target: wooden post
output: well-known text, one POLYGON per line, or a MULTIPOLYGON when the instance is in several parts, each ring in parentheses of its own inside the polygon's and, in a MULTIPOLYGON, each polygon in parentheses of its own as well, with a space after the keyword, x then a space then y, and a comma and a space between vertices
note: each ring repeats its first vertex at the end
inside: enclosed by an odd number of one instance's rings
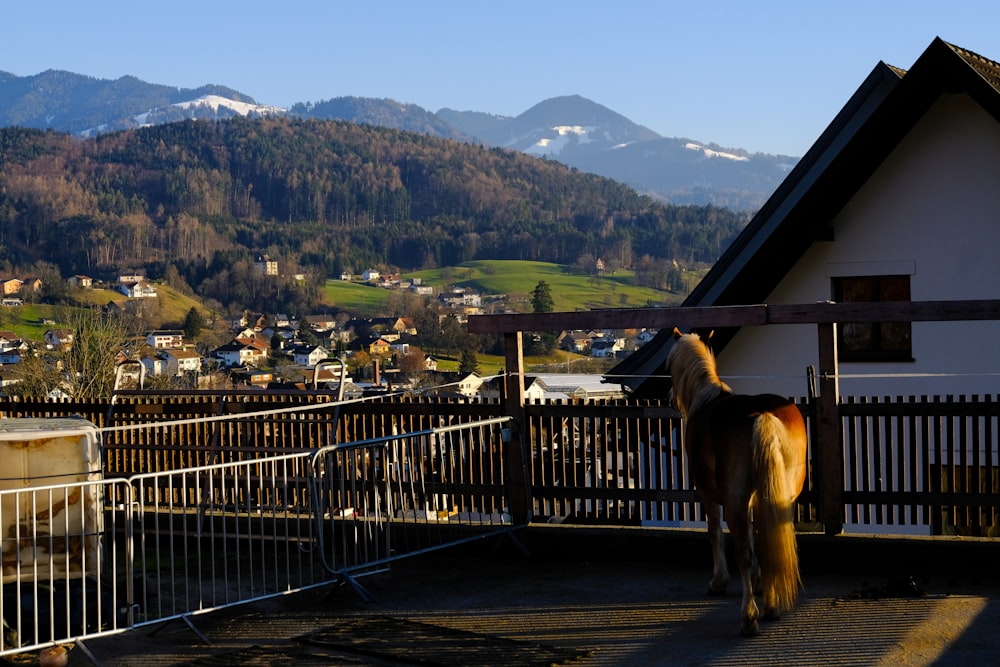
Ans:
POLYGON ((512 417, 511 436, 505 445, 506 479, 510 514, 515 525, 525 524, 531 519, 532 509, 530 477, 527 466, 528 456, 527 427, 524 403, 524 372, 522 337, 522 331, 504 333, 504 343, 506 363, 505 390, 506 413, 512 417))
POLYGON ((814 445, 815 465, 814 482, 818 497, 819 520, 824 524, 826 535, 835 535, 843 532, 843 488, 844 466, 840 418, 838 407, 839 396, 838 361, 836 338, 836 322, 818 323, 819 367, 819 396, 816 403, 817 441, 814 445))

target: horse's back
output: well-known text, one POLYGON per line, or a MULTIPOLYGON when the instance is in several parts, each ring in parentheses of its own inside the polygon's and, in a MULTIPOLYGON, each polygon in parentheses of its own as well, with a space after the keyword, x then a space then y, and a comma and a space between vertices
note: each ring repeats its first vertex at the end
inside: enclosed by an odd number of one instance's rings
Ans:
POLYGON ((709 406, 706 414, 716 423, 729 423, 742 426, 743 419, 751 422, 762 413, 771 413, 780 419, 787 429, 797 432, 801 429, 801 436, 805 438, 805 423, 800 410, 794 402, 784 397, 774 394, 759 394, 755 395, 732 394, 719 398, 709 406))
POLYGON ((694 428, 694 447, 701 450, 699 458, 704 463, 710 462, 716 473, 733 474, 733 466, 739 467, 747 464, 749 454, 752 448, 754 422, 763 415, 768 414, 780 421, 785 430, 782 440, 782 452, 790 485, 796 489, 796 495, 804 484, 807 449, 807 435, 805 422, 797 405, 785 397, 773 394, 746 395, 742 394, 732 394, 720 397, 708 405, 693 418, 690 425, 694 428))

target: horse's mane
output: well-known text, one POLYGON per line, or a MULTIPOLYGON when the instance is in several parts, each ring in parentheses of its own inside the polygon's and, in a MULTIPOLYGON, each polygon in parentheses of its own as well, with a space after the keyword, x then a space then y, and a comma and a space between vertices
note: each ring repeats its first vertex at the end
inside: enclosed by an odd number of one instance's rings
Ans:
POLYGON ((697 334, 689 333, 678 337, 668 357, 667 365, 672 381, 674 396, 681 413, 686 417, 701 407, 721 395, 733 393, 730 387, 719 378, 716 368, 716 361, 712 352, 697 334))

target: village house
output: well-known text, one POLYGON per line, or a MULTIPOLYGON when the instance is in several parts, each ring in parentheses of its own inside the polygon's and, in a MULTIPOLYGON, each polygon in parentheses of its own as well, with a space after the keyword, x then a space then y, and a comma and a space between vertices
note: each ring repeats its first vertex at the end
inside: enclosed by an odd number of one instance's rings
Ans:
POLYGON ((654 330, 648 329, 644 329, 635 334, 633 339, 637 346, 643 345, 651 341, 655 336, 657 332, 654 330))
POLYGON ((362 274, 362 280, 366 282, 373 282, 379 279, 380 274, 377 270, 371 269, 366 269, 362 274))
POLYGON ((0 351, 5 351, 18 349, 25 345, 21 338, 13 331, 8 331, 0 331, 0 351))
POLYGON ((312 367, 330 356, 328 351, 321 346, 314 346, 304 345, 295 349, 293 353, 293 363, 299 366, 308 367, 312 367))
MULTIPOLYGON (((995 251, 1000 242, 1000 187, 1000 64, 938 38, 933 40, 908 71, 879 62, 786 179, 682 304, 700 307, 751 304, 807 304, 831 300, 841 302, 988 300, 998 298, 1000 267, 995 251)), ((995 394, 1000 366, 1000 320, 837 324, 840 390, 843 395, 995 394)), ((807 366, 819 367, 816 325, 802 324, 717 329, 712 341, 723 377, 734 376, 730 384, 741 393, 775 392, 789 397, 807 394, 807 366)), ((663 364, 673 342, 667 329, 608 373, 623 378, 636 396, 666 396, 663 364)))
POLYGON ((136 299, 143 298, 154 298, 158 296, 155 288, 149 283, 144 280, 132 283, 123 283, 119 285, 118 291, 127 297, 136 299))
POLYGON ((93 288, 93 278, 83 275, 75 275, 67 278, 67 283, 71 288, 88 289, 93 288))
POLYGON ((592 340, 590 346, 590 352, 592 357, 597 358, 613 358, 625 348, 624 339, 612 336, 602 336, 592 340))
POLYGON ((378 281, 378 286, 383 289, 399 289, 401 286, 401 282, 398 274, 392 274, 390 275, 380 275, 378 281))
POLYGON ((595 336, 593 332, 577 331, 570 331, 561 333, 558 338, 558 342, 560 349, 573 352, 584 353, 588 351, 595 336))
POLYGON ((263 255, 256 260, 253 266, 254 270, 258 275, 273 276, 279 276, 278 261, 272 259, 267 255, 263 255))
POLYGON ((27 291, 27 292, 36 293, 40 291, 43 285, 42 279, 34 276, 30 276, 28 277, 23 277, 21 290, 22 292, 27 291))
POLYGON ((188 373, 195 373, 200 372, 201 368, 202 358, 196 351, 189 349, 164 349, 161 354, 167 364, 167 372, 172 375, 178 376, 188 373))
POLYGON ((409 327, 406 320, 400 317, 378 317, 368 320, 369 327, 371 331, 381 334, 391 333, 396 335, 408 332, 409 327))
POLYGON ((0 350, 0 365, 5 366, 15 365, 20 363, 26 350, 26 345, 25 349, 19 348, 11 348, 3 350, 0 350))
POLYGON ((183 347, 183 342, 184 332, 180 330, 157 330, 146 333, 145 337, 145 341, 147 345, 155 349, 178 348, 183 347))
POLYGON ((274 381, 274 372, 267 370, 263 370, 251 367, 237 368, 231 369, 230 376, 235 385, 241 385, 253 388, 266 388, 270 383, 274 381))
POLYGON ((23 285, 23 281, 17 278, 8 278, 0 280, 0 286, 3 296, 19 293, 23 285))
POLYGON ((461 373, 444 373, 441 379, 442 381, 430 391, 435 395, 464 399, 475 398, 479 397, 481 388, 485 385, 485 380, 475 373, 459 374, 461 373))
POLYGON ((164 375, 168 374, 168 365, 166 359, 157 354, 146 354, 139 360, 145 368, 145 374, 151 377, 164 375))
POLYGON ((74 339, 74 334, 71 329, 63 328, 57 329, 49 329, 45 331, 43 338, 46 349, 53 350, 67 350, 72 347, 74 339))
POLYGON ((390 354, 391 350, 391 346, 389 342, 383 338, 379 337, 368 343, 367 348, 368 354, 372 356, 386 356, 390 354))
POLYGON ((475 373, 470 373, 461 377, 453 384, 457 392, 464 396, 472 397, 476 396, 484 381, 482 377, 475 373))
POLYGON ((548 399, 562 400, 568 398, 568 395, 562 393, 551 395, 547 384, 542 380, 536 377, 526 377, 524 381, 525 383, 524 397, 526 401, 542 401, 548 399))
POLYGON ((213 350, 212 355, 219 360, 220 364, 228 367, 239 366, 257 366, 267 359, 267 349, 253 344, 245 339, 235 339, 213 350))
POLYGON ((336 320, 334 316, 329 314, 320 314, 318 315, 311 315, 303 316, 301 320, 311 331, 321 333, 331 331, 336 328, 336 320))

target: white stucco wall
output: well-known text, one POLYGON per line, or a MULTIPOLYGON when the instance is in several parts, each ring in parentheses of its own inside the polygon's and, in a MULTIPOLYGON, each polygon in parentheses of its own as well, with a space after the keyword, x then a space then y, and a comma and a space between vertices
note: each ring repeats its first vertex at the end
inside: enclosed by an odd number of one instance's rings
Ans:
MULTIPOLYGON (((905 273, 911 276, 911 300, 996 299, 1000 297, 1000 125, 966 95, 949 95, 940 100, 834 220, 834 242, 815 243, 766 301, 770 304, 809 303, 831 299, 831 276, 905 273)), ((914 323, 912 329, 913 362, 841 364, 840 395, 912 395, 1000 393, 1000 322, 914 323)), ((745 393, 769 391, 791 396, 806 395, 805 367, 819 364, 815 325, 777 325, 744 328, 719 356, 719 371, 736 390, 745 393)))

